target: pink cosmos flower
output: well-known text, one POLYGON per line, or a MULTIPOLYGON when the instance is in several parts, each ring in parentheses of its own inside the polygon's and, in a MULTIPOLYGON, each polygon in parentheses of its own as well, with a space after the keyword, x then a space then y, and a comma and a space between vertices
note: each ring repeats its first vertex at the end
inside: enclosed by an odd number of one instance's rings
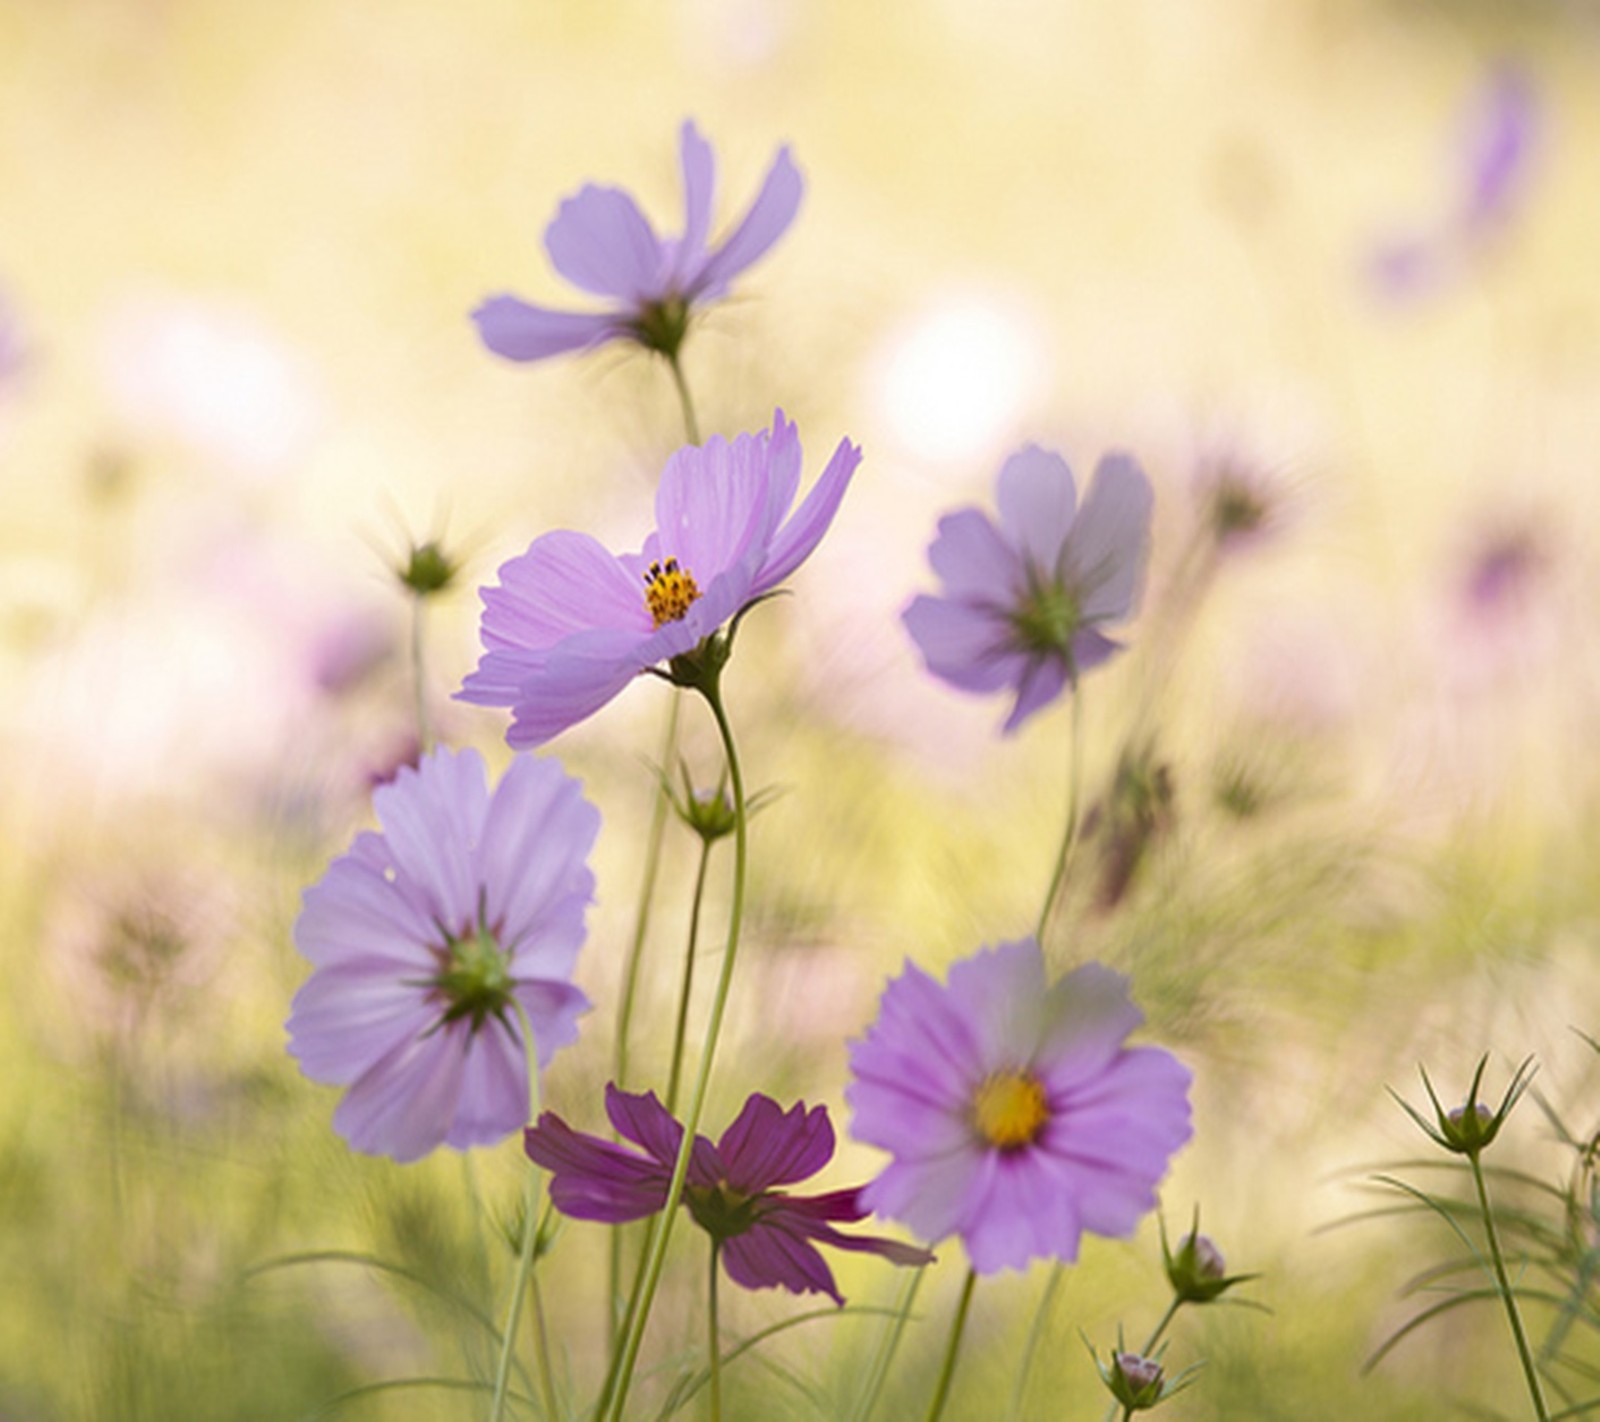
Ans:
POLYGON ((601 708, 641 672, 692 652, 749 603, 778 587, 808 557, 828 529, 861 456, 859 448, 844 439, 799 507, 789 514, 798 488, 802 453, 796 428, 779 409, 770 432, 741 435, 730 443, 718 437, 677 451, 665 469, 656 500, 657 527, 637 554, 614 555, 588 535, 563 530, 545 534, 499 570, 499 585, 485 590, 481 634, 486 652, 458 694, 459 700, 514 710, 507 741, 515 748, 538 746, 601 708))
MULTIPOLYGON (((682 1198, 695 1221, 715 1239, 728 1276, 745 1288, 783 1287, 795 1293, 819 1292, 844 1302, 815 1243, 876 1254, 902 1265, 926 1264, 933 1257, 925 1250, 883 1238, 842 1234, 829 1222, 865 1219, 856 1188, 807 1197, 790 1196, 777 1189, 815 1175, 833 1155, 834 1135, 825 1107, 797 1104, 785 1112, 771 1098, 754 1093, 716 1144, 697 1135, 682 1198)), ((550 1195, 556 1207, 572 1218, 617 1223, 648 1217, 664 1207, 684 1130, 652 1093, 634 1094, 607 1085, 607 1113, 615 1130, 644 1154, 574 1130, 548 1111, 524 1135, 529 1158, 552 1172, 550 1195)))
POLYGON ((977 1273, 1024 1268, 1035 1258, 1076 1259, 1083 1232, 1126 1237, 1156 1202, 1155 1191, 1173 1153, 1191 1136, 1188 1070, 1163 1049, 1124 1045, 1143 1017, 1129 1000, 1126 979, 1099 964, 1087 964, 1049 985, 1039 944, 1031 938, 986 949, 952 967, 945 987, 911 964, 885 989, 877 1022, 851 1048, 852 1083, 846 1090, 855 1138, 890 1151, 892 1163, 861 1192, 864 1207, 903 1222, 929 1243, 958 1234, 977 1273))
POLYGON ((591 1004, 569 980, 585 934, 585 916, 595 883, 585 861, 599 829, 599 814, 555 761, 518 756, 491 795, 478 752, 436 750, 372 795, 381 832, 363 832, 307 894, 295 930, 296 945, 316 969, 296 995, 289 1020, 290 1050, 311 1079, 349 1088, 332 1121, 354 1149, 414 1161, 444 1142, 458 1149, 497 1142, 527 1121, 529 1099, 524 1019, 534 1034, 540 1068, 577 1036, 577 1018, 591 1004))
POLYGON ((902 616, 931 673, 959 689, 975 692, 1015 691, 1015 703, 1003 729, 1008 733, 1056 698, 1083 673, 1121 650, 1099 628, 1128 619, 1136 609, 1149 545, 1152 497, 1149 481, 1131 457, 1112 453, 1101 460, 1081 510, 1072 473, 1061 456, 1029 445, 1007 459, 998 478, 999 526, 978 508, 963 509, 942 518, 928 559, 944 585, 942 596, 917 596, 902 616))
POLYGON ((549 310, 505 294, 490 297, 472 313, 483 342, 498 355, 517 361, 537 360, 619 339, 632 340, 671 358, 677 354, 695 307, 725 295, 731 280, 759 259, 786 232, 798 208, 804 186, 787 147, 780 149, 752 206, 732 233, 719 245, 707 246, 715 184, 713 151, 690 120, 681 128, 680 145, 685 197, 684 230, 679 238, 659 238, 631 196, 620 189, 590 185, 564 201, 545 234, 545 246, 557 271, 577 288, 617 303, 609 310, 592 313, 549 310))

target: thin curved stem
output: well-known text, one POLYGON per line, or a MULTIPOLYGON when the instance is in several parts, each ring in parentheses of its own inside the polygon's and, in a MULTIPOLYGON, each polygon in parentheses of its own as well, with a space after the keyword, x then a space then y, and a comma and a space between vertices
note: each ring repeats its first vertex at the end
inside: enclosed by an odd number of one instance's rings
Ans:
POLYGON ((431 724, 427 708, 424 625, 426 598, 414 593, 412 597, 413 608, 410 649, 414 684, 414 700, 420 752, 425 753, 431 748, 433 741, 431 724))
POLYGON ((1027 1383, 1035 1356, 1053 1306, 1055 1296, 1065 1274, 1065 1265, 1058 1261, 1053 1267, 1035 1313, 1017 1370, 1007 1411, 1007 1422, 1018 1422, 1025 1397, 1027 1383))
POLYGON ((668 362, 679 400, 686 433, 691 444, 699 445, 701 441, 698 423, 691 395, 677 353, 668 357, 668 362))
POLYGON ((721 702, 720 692, 715 682, 701 688, 713 714, 724 747, 735 816, 735 860, 727 941, 700 1062, 683 1127, 683 1136, 662 1210, 655 1218, 648 1248, 648 1259, 636 1315, 628 1331, 618 1372, 610 1416, 617 1422, 621 1422, 631 1378, 646 1327, 687 1174, 689 1160, 706 1097, 737 956, 743 913, 747 858, 747 809, 744 784, 733 734, 721 702))
MULTIPOLYGON (((503 1332, 501 1352, 497 1368, 489 1422, 499 1422, 503 1415, 510 1369, 525 1295, 528 1291, 538 1232, 538 1207, 542 1178, 540 1169, 530 1159, 525 1183, 523 1230, 518 1264, 503 1332)), ((518 1014, 522 1024, 529 1070, 530 1120, 538 1120, 540 1103, 539 1067, 535 1040, 531 1024, 519 1004, 518 1014)), ((547 1416, 553 1419, 558 1416, 547 1350, 543 1343, 541 1322, 539 1355, 541 1391, 547 1416)))
POLYGON ((975 1271, 969 1267, 952 1325, 935 1391, 925 1422, 938 1422, 948 1398, 977 1276, 975 1271))
POLYGON ((1066 878, 1072 851, 1076 842, 1081 798, 1083 734, 1082 719, 1082 697, 1075 675, 1068 686, 1072 702, 1070 740, 1071 744, 1067 817, 1051 880, 1038 920, 1035 935, 1042 949, 1047 928, 1066 878))
POLYGON ((719 1242, 713 1237, 710 1247, 710 1263, 708 1285, 709 1404, 711 1422, 721 1422, 721 1376, 718 1304, 718 1282, 719 1242))
POLYGON ((702 844, 693 893, 684 965, 665 1103, 668 1114, 675 1114, 687 1028, 687 1021, 693 982, 699 924, 713 840, 704 838, 702 844))
POLYGON ((1542 1386, 1509 1281, 1479 1159, 1476 1154, 1470 1154, 1469 1159, 1486 1230, 1486 1235, 1499 1293, 1504 1303, 1536 1416, 1540 1422, 1550 1422, 1550 1415, 1543 1395, 1542 1386))
POLYGON ((879 1352, 868 1375, 868 1382, 851 1417, 851 1422, 869 1422, 885 1383, 896 1351, 905 1329, 916 1294, 927 1271, 926 1264, 915 1268, 905 1286, 901 1303, 891 1323, 886 1326, 879 1352))

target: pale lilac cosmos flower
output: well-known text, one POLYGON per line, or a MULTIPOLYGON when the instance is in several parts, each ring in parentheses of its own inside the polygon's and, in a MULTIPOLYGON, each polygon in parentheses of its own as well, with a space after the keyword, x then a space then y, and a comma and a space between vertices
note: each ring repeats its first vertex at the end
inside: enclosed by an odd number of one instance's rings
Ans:
POLYGON ((1512 220, 1523 203, 1542 125, 1542 105, 1530 73, 1512 61, 1502 61, 1493 66, 1468 97, 1463 109, 1449 178, 1452 191, 1446 213, 1427 231, 1381 240, 1371 256, 1371 276, 1385 294, 1397 298, 1422 296, 1443 285, 1478 248, 1512 220))
MULTIPOLYGON (((730 1279, 748 1289, 782 1286, 795 1293, 820 1292, 843 1304, 831 1271, 814 1244, 876 1254, 902 1265, 926 1264, 933 1257, 924 1250, 883 1238, 842 1234, 832 1221, 853 1222, 866 1217, 855 1188, 813 1196, 791 1196, 778 1189, 814 1176, 832 1157, 835 1141, 825 1107, 796 1104, 785 1113, 771 1098, 754 1093, 716 1144, 696 1136, 682 1198, 695 1221, 715 1240, 730 1279)), ((607 1085, 607 1113, 615 1130, 639 1152, 574 1130, 548 1111, 524 1134, 527 1155, 552 1173, 550 1192, 553 1205, 572 1218, 619 1224, 653 1215, 664 1207, 684 1130, 652 1093, 634 1094, 607 1085)))
POLYGON ((890 1152, 894 1160, 860 1195, 866 1209, 905 1222, 917 1236, 932 1243, 959 1234, 975 1272, 1023 1268, 1036 1258, 1076 1259, 1083 1232, 1126 1237, 1151 1208, 1171 1155, 1190 1138, 1189 1071, 1163 1049, 1125 1046, 1124 1038, 1143 1020, 1120 975, 1096 963, 1083 966, 1053 984, 1047 983, 1040 946, 1031 938, 983 950, 951 967, 945 987, 912 964, 885 989, 876 1023, 850 1048, 852 1136, 890 1152))
POLYGON ((691 653, 751 602, 776 589, 811 554, 830 524, 860 459, 860 449, 844 439, 801 504, 790 513, 798 488, 802 454, 797 429, 779 410, 770 431, 683 448, 670 458, 656 498, 657 527, 637 554, 614 555, 588 534, 560 530, 543 535, 499 570, 500 585, 483 590, 481 634, 486 653, 457 696, 464 701, 514 710, 507 741, 517 749, 539 745, 598 710, 642 671, 691 653))
POLYGON ((556 270, 575 287, 615 303, 606 311, 587 313, 550 310, 505 294, 490 297, 472 313, 482 339, 494 353, 516 361, 538 360, 620 339, 632 340, 671 358, 676 356, 695 308, 724 296, 731 281, 766 253, 792 224, 804 186, 787 147, 780 149, 750 210, 722 243, 707 245, 714 197, 715 165, 712 150, 691 121, 684 122, 680 138, 685 204, 684 232, 674 239, 658 236, 631 196, 620 189, 590 185, 564 201, 545 234, 545 245, 556 270))
POLYGON ((296 995, 289 1020, 290 1050, 311 1079, 348 1088, 332 1123, 356 1150, 414 1161, 443 1143, 459 1149, 496 1142, 527 1122, 529 1089, 523 1019, 531 1026, 541 1068, 577 1035, 577 1018, 590 1004, 571 979, 595 882, 585 862, 599 828, 599 814, 555 761, 518 756, 491 795, 478 752, 437 750, 372 795, 381 831, 362 833, 305 897, 294 940, 316 969, 296 995))
POLYGON ((1099 629, 1131 617, 1138 603, 1148 549, 1153 499, 1148 480, 1132 457, 1114 453, 1101 459, 1081 510, 1070 470, 1060 455, 1029 445, 1005 461, 998 478, 999 526, 978 508, 962 509, 941 519, 928 559, 943 584, 942 596, 917 596, 902 616, 931 673, 959 689, 979 693, 1013 691, 1016 699, 1003 729, 1008 733, 1121 648, 1099 629))

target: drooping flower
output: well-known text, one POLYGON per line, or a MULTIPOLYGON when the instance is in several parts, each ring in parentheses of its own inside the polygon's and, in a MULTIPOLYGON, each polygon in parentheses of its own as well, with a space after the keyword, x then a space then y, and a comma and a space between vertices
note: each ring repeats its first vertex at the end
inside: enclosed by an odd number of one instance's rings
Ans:
MULTIPOLYGON (((843 1304, 830 1269, 815 1244, 875 1254, 901 1265, 926 1264, 933 1257, 925 1250, 884 1238, 842 1234, 832 1222, 854 1222, 867 1216, 854 1187, 809 1197, 788 1195, 779 1189, 815 1175, 832 1157, 835 1137, 824 1106, 807 1109, 802 1101, 784 1112, 771 1098, 756 1092, 716 1143, 697 1135, 691 1154, 682 1201, 697 1224, 715 1240, 730 1279, 748 1289, 782 1286, 794 1293, 820 1292, 843 1304)), ((532 1160, 552 1172, 550 1189, 553 1205, 572 1218, 619 1224, 653 1215, 664 1207, 684 1130, 652 1093, 630 1094, 612 1084, 607 1086, 606 1111, 615 1130, 639 1152, 575 1130, 549 1111, 525 1132, 525 1149, 532 1160)))
POLYGON ((1191 1135, 1187 1069, 1162 1048, 1125 1046, 1125 1038, 1142 1020, 1122 976, 1099 964, 1083 965, 1053 984, 1047 983, 1040 946, 1031 938, 987 948, 951 967, 946 987, 912 964, 885 989, 876 1023, 850 1048, 852 1136, 890 1152, 894 1160, 861 1191, 865 1208, 902 1222, 930 1244, 958 1234, 977 1273, 1023 1268, 1035 1258, 1076 1259, 1083 1232, 1126 1237, 1155 1203, 1155 1191, 1172 1155, 1191 1135))
POLYGON ((496 1142, 526 1123, 529 1099, 524 1020, 534 1035, 540 1068, 577 1036, 577 1017, 591 1005, 571 979, 595 882, 585 861, 599 829, 599 814, 556 761, 518 756, 491 795, 478 752, 437 750, 373 793, 380 832, 363 832, 305 895, 294 941, 316 969, 296 995, 289 1020, 290 1050, 310 1079, 349 1088, 332 1122, 353 1148, 410 1162, 444 1143, 459 1149, 496 1142))
POLYGON ((545 234, 545 247, 557 271, 576 288, 615 301, 609 310, 591 313, 548 310, 507 294, 491 296, 472 313, 482 339, 494 353, 519 362, 537 360, 619 339, 630 340, 669 357, 675 357, 696 308, 724 296, 732 280, 764 255, 793 222, 804 186, 787 147, 780 149, 750 210, 722 243, 707 245, 715 187, 715 165, 712 149, 689 120, 679 134, 685 199, 684 230, 676 239, 658 236, 631 196, 620 189, 588 185, 563 202, 545 234))
POLYGON ((1013 690, 1017 698, 1003 729, 1009 733, 1063 692, 1081 673, 1107 660, 1121 648, 1099 629, 1129 618, 1137 607, 1148 549, 1153 498, 1148 480, 1132 457, 1116 453, 1101 459, 1081 510, 1072 473, 1061 456, 1030 445, 1008 458, 998 478, 999 526, 978 508, 965 508, 942 518, 928 558, 943 585, 942 596, 918 595, 902 616, 931 673, 959 689, 980 693, 1013 690))
POLYGON ((825 469, 792 516, 802 457, 797 428, 778 410, 771 431, 741 435, 730 443, 718 437, 680 450, 667 463, 656 499, 657 527, 637 554, 613 555, 589 535, 564 530, 547 533, 499 569, 499 586, 484 589, 481 633, 486 653, 457 696, 478 705, 511 707, 514 719, 507 740, 515 748, 538 746, 598 710, 643 671, 694 652, 743 608, 780 585, 812 552, 829 526, 861 456, 859 448, 842 439, 825 469))

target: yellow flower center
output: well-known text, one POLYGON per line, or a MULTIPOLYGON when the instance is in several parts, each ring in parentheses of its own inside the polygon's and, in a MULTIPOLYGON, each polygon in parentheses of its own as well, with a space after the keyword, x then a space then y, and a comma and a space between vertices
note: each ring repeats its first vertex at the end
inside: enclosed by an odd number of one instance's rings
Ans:
POLYGON ((982 1082, 974 1098, 972 1111, 974 1123, 979 1133, 991 1144, 1003 1150, 1013 1150, 1030 1144, 1038 1137, 1050 1115, 1045 1091, 1041 1083, 1029 1073, 1013 1070, 993 1073, 982 1082))
POLYGON ((676 558, 669 558, 664 562, 653 562, 644 577, 646 586, 645 601, 657 629, 669 622, 682 620, 691 605, 701 594, 693 575, 686 569, 681 568, 676 558))

